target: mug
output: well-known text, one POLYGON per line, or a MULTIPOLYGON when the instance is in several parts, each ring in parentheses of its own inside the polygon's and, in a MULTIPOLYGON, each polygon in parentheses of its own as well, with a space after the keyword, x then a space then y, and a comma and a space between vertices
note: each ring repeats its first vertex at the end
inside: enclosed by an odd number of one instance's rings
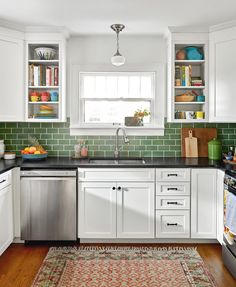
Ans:
POLYGON ((197 96, 196 97, 196 101, 199 102, 205 102, 205 96, 203 95, 199 95, 197 96))
POLYGON ((195 117, 195 112, 193 111, 185 111, 186 120, 187 119, 194 119, 195 117))
POLYGON ((49 92, 42 92, 41 95, 41 101, 46 102, 48 102, 50 100, 50 96, 49 92))
POLYGON ((56 91, 52 91, 54 92, 50 92, 50 95, 51 101, 56 102, 58 101, 58 92, 56 91))
POLYGON ((196 119, 204 119, 204 112, 202 111, 196 111, 196 119))
POLYGON ((41 98, 38 92, 31 92, 30 95, 30 101, 33 102, 37 102, 41 100, 41 98))

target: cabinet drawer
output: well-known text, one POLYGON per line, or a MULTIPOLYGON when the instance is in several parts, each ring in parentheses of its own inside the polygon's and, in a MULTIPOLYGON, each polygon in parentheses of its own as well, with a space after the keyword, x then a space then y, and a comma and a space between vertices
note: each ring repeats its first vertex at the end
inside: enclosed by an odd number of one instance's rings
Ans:
POLYGON ((190 183, 186 182, 164 182, 158 183, 157 181, 156 188, 156 195, 190 195, 190 183))
POLYGON ((11 184, 11 171, 4 173, 0 175, 0 190, 7 186, 11 184))
POLYGON ((189 209, 190 207, 190 197, 188 196, 156 196, 156 209, 189 209))
POLYGON ((182 168, 184 169, 156 169, 156 180, 159 181, 190 181, 190 169, 186 169, 182 168))
POLYGON ((162 211, 157 210, 156 213, 156 237, 159 238, 189 238, 190 236, 190 214, 188 210, 160 210, 162 211))
POLYGON ((116 168, 104 169, 90 168, 82 169, 84 168, 78 168, 79 180, 82 181, 127 181, 125 182, 132 181, 154 181, 155 179, 155 170, 146 168, 145 169, 141 168, 131 169, 116 168))

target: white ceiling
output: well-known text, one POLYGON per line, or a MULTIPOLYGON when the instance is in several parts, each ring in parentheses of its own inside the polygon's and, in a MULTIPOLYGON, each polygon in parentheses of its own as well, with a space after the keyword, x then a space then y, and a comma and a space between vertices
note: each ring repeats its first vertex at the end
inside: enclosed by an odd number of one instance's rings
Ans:
POLYGON ((124 32, 128 34, 157 34, 164 33, 168 26, 205 26, 207 27, 236 19, 236 0, 118 0, 22 0, 0 0, 0 18, 4 20, 15 22, 23 25, 58 26, 67 28, 71 34, 103 34, 112 33, 110 25, 114 23, 122 23, 126 25, 124 32))

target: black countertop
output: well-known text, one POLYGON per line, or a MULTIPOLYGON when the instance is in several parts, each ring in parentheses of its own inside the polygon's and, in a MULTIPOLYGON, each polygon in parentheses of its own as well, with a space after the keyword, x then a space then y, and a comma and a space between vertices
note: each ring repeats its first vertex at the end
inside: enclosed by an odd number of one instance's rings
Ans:
POLYGON ((0 160, 0 174, 15 167, 20 167, 24 169, 75 169, 79 167, 88 168, 156 168, 154 167, 161 168, 218 168, 224 170, 229 170, 236 169, 236 167, 229 164, 226 164, 222 161, 218 161, 210 160, 207 158, 177 158, 167 157, 149 158, 145 158, 145 164, 128 164, 102 163, 90 163, 88 159, 75 159, 64 157, 50 157, 44 160, 36 161, 29 161, 18 158, 15 160, 0 160))

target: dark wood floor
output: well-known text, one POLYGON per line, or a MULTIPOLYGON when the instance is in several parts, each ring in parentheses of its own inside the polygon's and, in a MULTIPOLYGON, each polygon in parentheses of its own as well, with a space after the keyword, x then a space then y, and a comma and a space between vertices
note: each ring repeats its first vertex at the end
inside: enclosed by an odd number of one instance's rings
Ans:
MULTIPOLYGON (((12 244, 4 253, 0 258, 0 287, 27 287, 31 285, 32 281, 38 270, 42 262, 48 251, 49 247, 44 245, 30 246, 25 246, 22 244, 12 244)), ((180 245, 176 244, 172 244, 174 246, 197 246, 198 251, 208 267, 211 273, 214 277, 219 287, 236 287, 236 282, 227 270, 223 265, 221 257, 221 246, 217 244, 198 244, 192 245, 182 244, 180 245)), ((167 246, 172 245, 162 244, 156 244, 150 246, 167 246)), ((135 246, 145 246, 139 244, 135 244, 135 246)), ((151 245, 145 244, 146 247, 151 245)), ((102 244, 96 244, 100 246, 102 244)))

